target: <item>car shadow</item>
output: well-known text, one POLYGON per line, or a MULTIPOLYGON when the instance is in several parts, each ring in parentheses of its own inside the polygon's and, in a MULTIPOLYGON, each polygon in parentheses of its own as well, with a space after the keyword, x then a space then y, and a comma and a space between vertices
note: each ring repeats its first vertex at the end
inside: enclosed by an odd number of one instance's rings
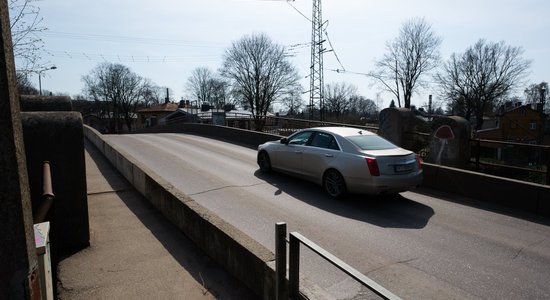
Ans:
POLYGON ((327 195, 319 185, 284 174, 275 172, 265 173, 258 170, 253 174, 258 178, 277 188, 276 196, 285 193, 308 204, 329 212, 348 218, 368 223, 385 228, 396 228, 419 229, 424 228, 434 214, 434 210, 430 207, 420 203, 411 200, 399 194, 391 196, 381 196, 349 195, 343 199, 335 199, 327 195))

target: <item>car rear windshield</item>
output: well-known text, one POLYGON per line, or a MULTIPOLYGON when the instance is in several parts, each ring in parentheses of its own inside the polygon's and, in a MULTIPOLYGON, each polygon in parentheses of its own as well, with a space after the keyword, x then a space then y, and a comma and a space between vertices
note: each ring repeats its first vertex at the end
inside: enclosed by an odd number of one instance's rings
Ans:
POLYGON ((345 137, 349 140, 363 150, 379 150, 392 149, 398 147, 393 144, 385 139, 379 136, 375 135, 359 135, 355 136, 351 136, 345 137))

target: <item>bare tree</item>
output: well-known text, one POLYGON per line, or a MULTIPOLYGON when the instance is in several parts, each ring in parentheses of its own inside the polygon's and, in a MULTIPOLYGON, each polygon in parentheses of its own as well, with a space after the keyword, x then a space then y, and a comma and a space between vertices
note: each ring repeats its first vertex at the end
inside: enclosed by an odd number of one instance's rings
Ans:
POLYGON ((125 121, 128 131, 132 131, 132 123, 135 116, 135 111, 138 105, 143 99, 148 87, 147 81, 140 76, 134 73, 127 67, 121 64, 101 63, 87 75, 82 78, 85 84, 85 90, 91 99, 102 104, 103 109, 107 110, 105 114, 109 117, 110 132, 121 132, 123 128, 123 121, 125 121))
POLYGON ((266 34, 256 34, 254 35, 246 35, 238 41, 234 42, 230 48, 225 52, 223 65, 221 69, 222 76, 230 80, 234 91, 237 96, 242 98, 250 107, 253 116, 255 120, 255 130, 262 130, 265 123, 265 117, 272 103, 278 100, 288 93, 290 88, 298 83, 298 75, 295 68, 288 59, 284 47, 275 43, 266 34))
POLYGON ((541 109, 545 112, 550 111, 550 101, 547 101, 548 95, 548 82, 542 82, 538 84, 531 84, 525 89, 526 103, 531 105, 535 109, 541 109))
POLYGON ((351 104, 350 99, 357 94, 357 87, 353 85, 344 83, 330 83, 325 85, 324 96, 324 108, 328 117, 330 118, 334 118, 335 121, 342 121, 341 117, 351 108, 351 104))
POLYGON ((186 86, 187 90, 201 103, 207 103, 216 108, 222 108, 227 103, 231 103, 231 92, 228 83, 214 74, 211 70, 205 67, 200 67, 193 70, 191 75, 188 79, 186 86))
POLYGON ((30 81, 27 74, 23 72, 19 71, 18 71, 16 75, 16 79, 19 92, 22 95, 37 95, 40 93, 30 81))
POLYGON ((206 103, 210 102, 211 94, 211 85, 210 81, 214 78, 214 73, 209 69, 205 67, 200 67, 193 70, 190 77, 188 79, 186 86, 187 90, 201 103, 206 103))
POLYGON ((233 100, 232 100, 230 87, 228 82, 220 78, 212 78, 208 83, 210 90, 210 98, 209 103, 214 107, 219 109, 224 107, 228 104, 233 104, 233 100))
POLYGON ((378 118, 379 108, 373 100, 365 98, 364 96, 355 95, 350 98, 350 113, 360 118, 360 119, 375 120, 378 118))
POLYGON ((302 98, 302 88, 300 85, 296 85, 294 89, 290 89, 290 91, 281 99, 280 103, 282 107, 286 110, 289 116, 294 116, 301 112, 301 111, 304 106, 304 102, 302 98))
POLYGON ((40 63, 42 51, 44 47, 44 43, 39 34, 47 29, 42 24, 43 19, 40 15, 40 8, 34 3, 40 0, 9 0, 8 4, 10 16, 10 26, 12 35, 13 49, 18 71, 24 74, 27 74, 41 68, 40 63))
POLYGON ((481 39, 473 46, 469 48, 462 54, 452 54, 450 59, 444 65, 442 72, 435 75, 443 95, 453 109, 454 113, 470 120, 473 114, 476 118, 476 130, 482 127, 484 114, 493 109, 499 101, 505 98, 514 88, 520 84, 530 66, 530 61, 521 57, 523 50, 518 47, 507 46, 503 42, 491 43, 481 39))
POLYGON ((156 85, 148 79, 145 79, 143 83, 143 92, 141 104, 145 107, 149 107, 153 105, 157 105, 163 103, 165 100, 166 95, 165 88, 160 87, 156 85))
POLYGON ((403 24, 398 37, 386 45, 387 52, 382 59, 377 61, 377 70, 369 74, 380 82, 385 90, 392 93, 396 98, 400 108, 403 99, 404 107, 410 108, 412 95, 417 86, 423 85, 421 78, 427 73, 436 68, 440 59, 439 48, 442 39, 436 36, 430 25, 422 18, 417 18, 409 21, 403 24))

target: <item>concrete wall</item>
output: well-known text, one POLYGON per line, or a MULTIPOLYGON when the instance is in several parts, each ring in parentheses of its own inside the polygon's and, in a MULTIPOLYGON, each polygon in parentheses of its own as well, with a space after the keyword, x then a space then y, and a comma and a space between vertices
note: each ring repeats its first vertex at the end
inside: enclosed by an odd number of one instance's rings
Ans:
POLYGON ((49 96, 27 95, 21 95, 20 98, 21 111, 72 111, 72 104, 70 96, 49 96))
POLYGON ((550 216, 550 186, 531 183, 489 175, 455 168, 432 164, 424 163, 423 165, 424 175, 423 186, 437 190, 448 192, 481 201, 493 203, 508 207, 519 209, 546 216, 550 216))
POLYGON ((199 135, 227 141, 245 146, 251 148, 256 149, 258 145, 270 141, 281 139, 282 136, 273 135, 260 132, 247 130, 236 128, 221 126, 206 124, 201 124, 185 123, 187 124, 182 124, 163 126, 156 126, 135 131, 135 133, 186 133, 199 135))
POLYGON ((141 193, 174 224, 210 256, 264 299, 275 299, 274 253, 200 205, 143 165, 109 143, 96 130, 85 126, 85 135, 107 158, 123 175, 141 193))
POLYGON ((56 197, 47 219, 51 224, 52 231, 50 237, 54 255, 59 250, 61 254, 85 248, 89 245, 89 231, 85 161, 84 154, 84 140, 82 120, 80 113, 76 112, 21 112, 29 180, 33 212, 36 212, 41 203, 43 174, 42 169, 43 161, 50 161, 53 192, 56 197))

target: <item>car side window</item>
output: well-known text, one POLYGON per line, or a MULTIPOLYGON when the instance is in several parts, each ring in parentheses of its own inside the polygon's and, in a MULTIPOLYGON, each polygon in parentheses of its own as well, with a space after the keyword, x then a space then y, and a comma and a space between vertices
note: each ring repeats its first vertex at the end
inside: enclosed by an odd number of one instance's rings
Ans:
POLYGON ((325 133, 321 132, 317 132, 313 137, 310 146, 329 149, 335 150, 339 150, 338 143, 337 145, 336 141, 332 135, 325 133))
POLYGON ((301 132, 293 136, 289 139, 289 144, 298 145, 305 145, 308 141, 311 136, 312 132, 308 131, 304 132, 301 132))

